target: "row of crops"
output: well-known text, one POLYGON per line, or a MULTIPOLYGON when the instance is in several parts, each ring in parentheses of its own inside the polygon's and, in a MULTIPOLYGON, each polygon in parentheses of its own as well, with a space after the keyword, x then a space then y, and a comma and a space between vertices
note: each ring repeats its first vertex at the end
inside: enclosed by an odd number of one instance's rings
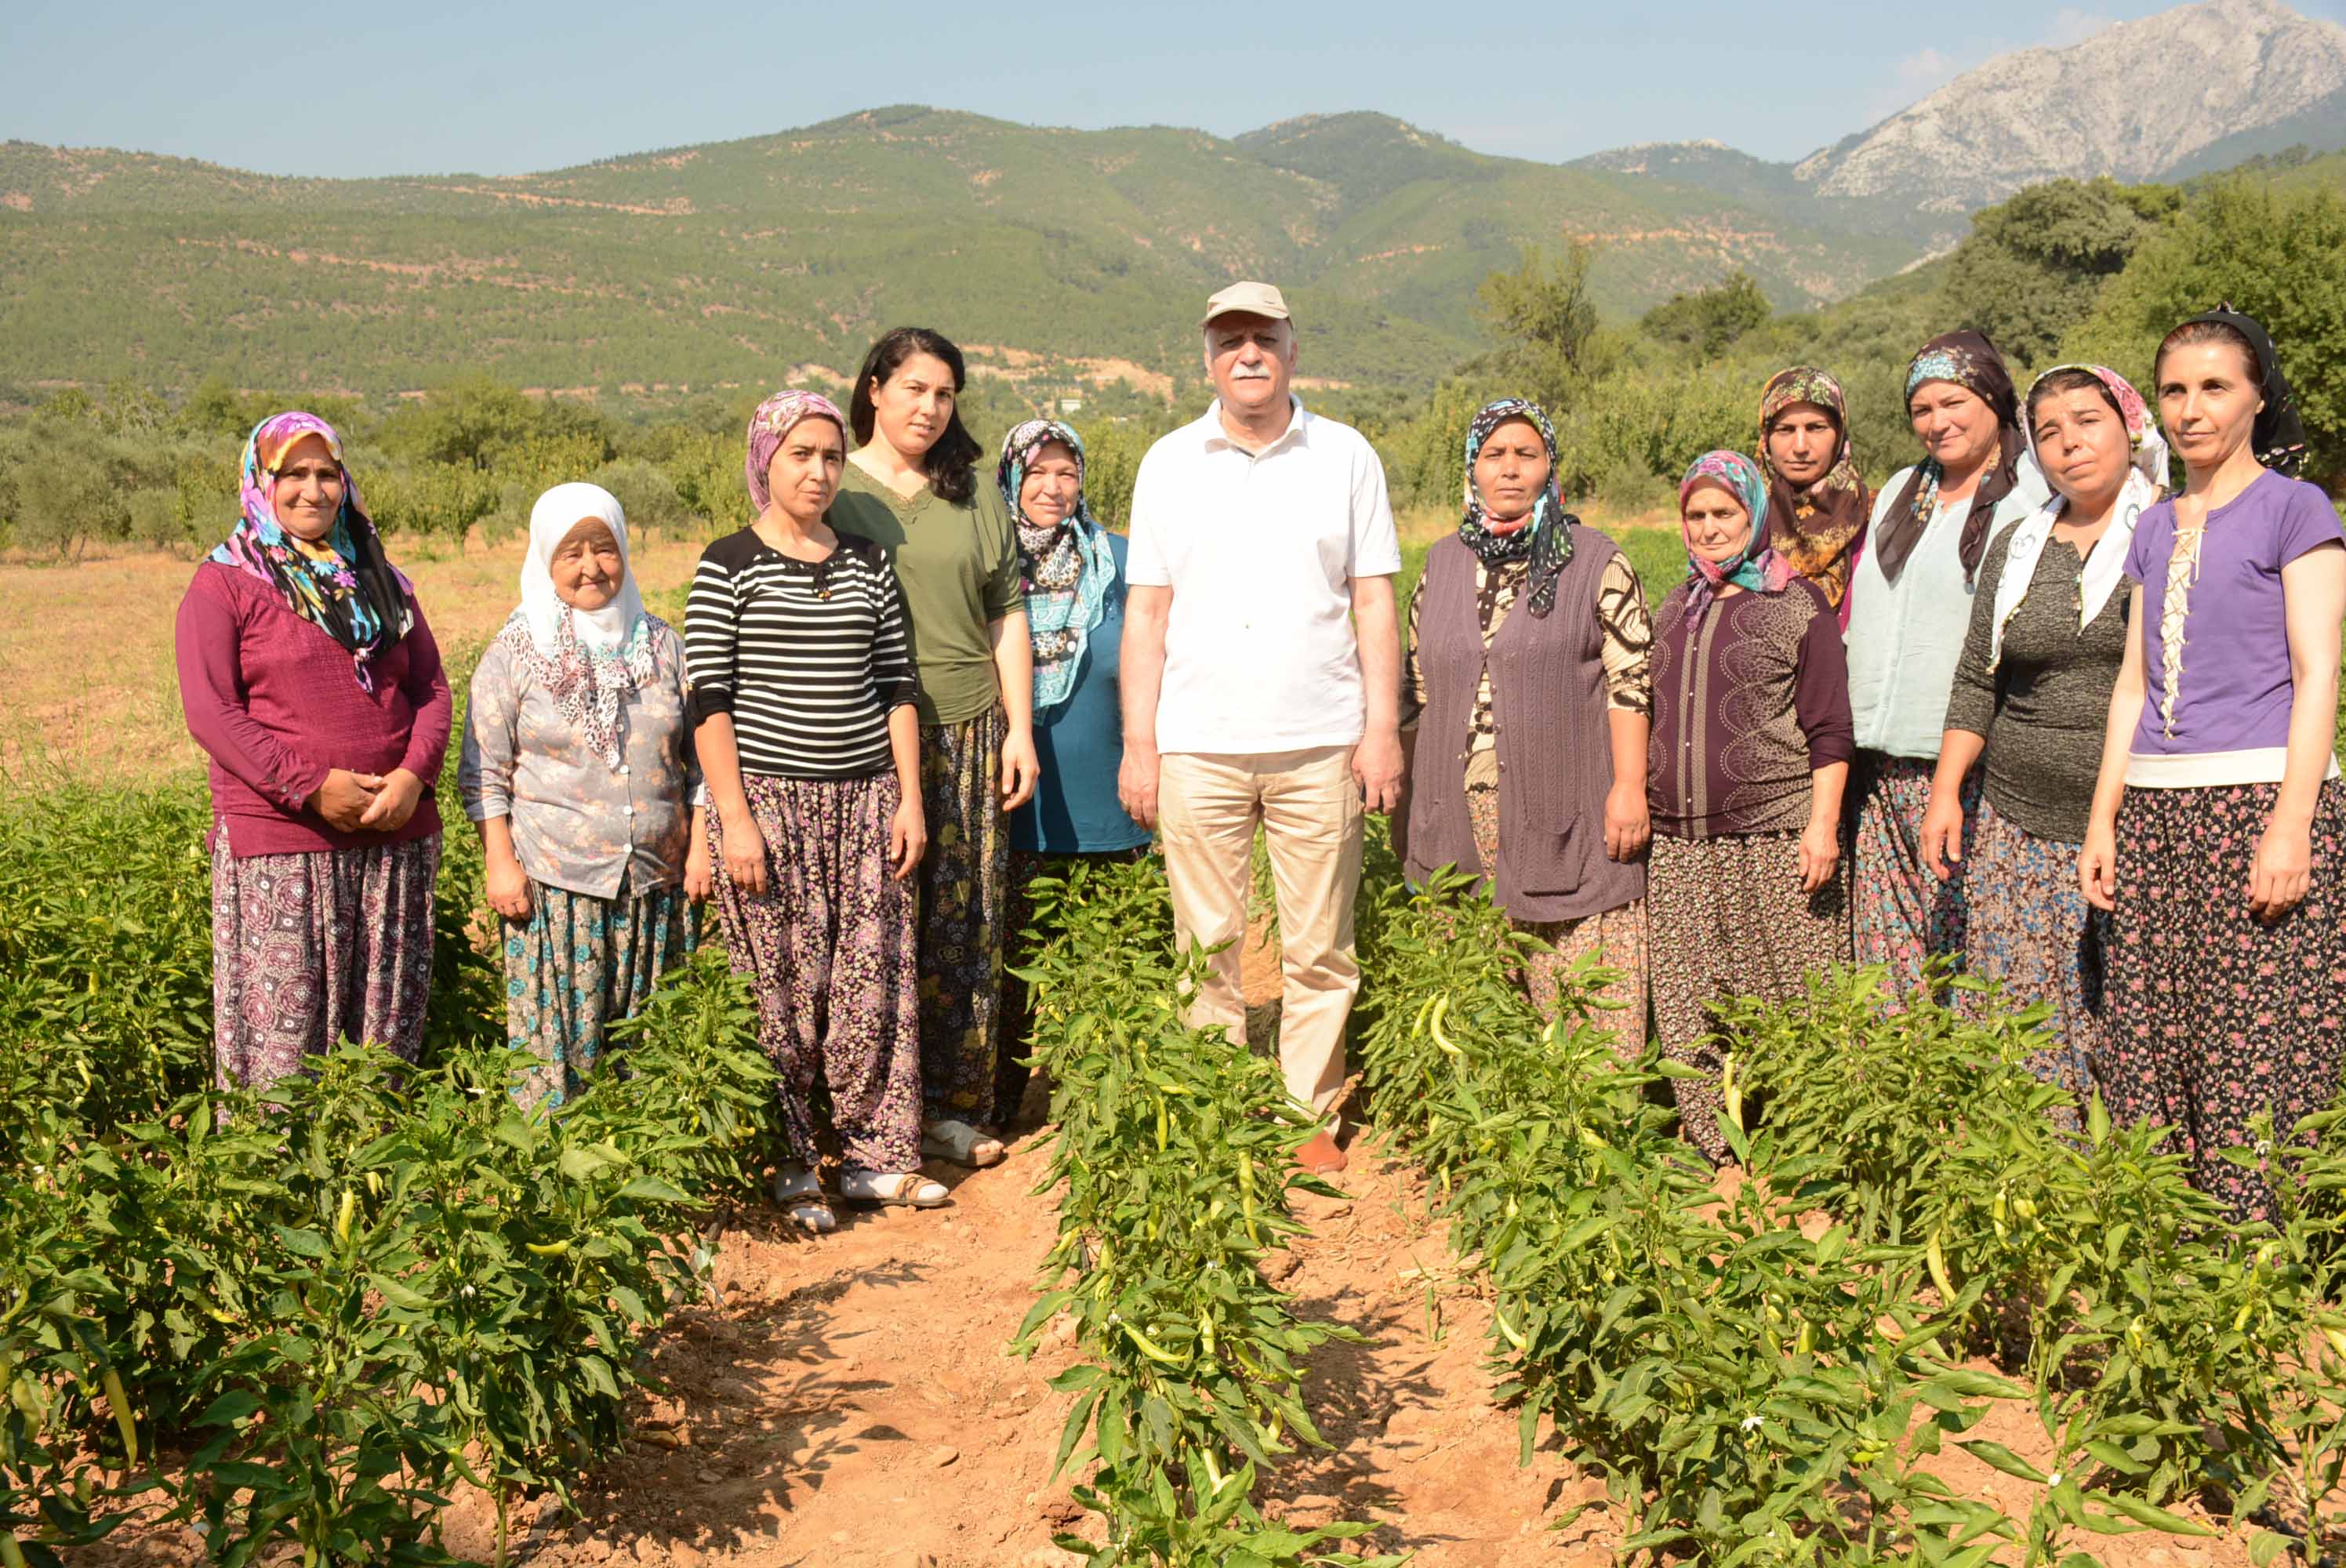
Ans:
MULTIPOLYGON (((2147 1532, 2204 1537, 2209 1513, 2244 1522, 2256 1564, 2324 1541, 2346 1443, 2346 1316, 2337 1311, 2346 1125, 2336 1112, 2237 1156, 2269 1171, 2278 1197, 2274 1221, 2237 1227, 2194 1188, 2151 1128, 2123 1128, 2025 1073, 2043 1011, 1883 1009, 1875 973, 1820 977, 1804 1004, 1733 1009, 1728 1132, 1743 1175, 1722 1182, 1675 1135, 1667 1079, 1683 1070, 1650 1054, 1625 1063, 1586 970, 1553 1025, 1535 1014, 1512 981, 1506 921, 1455 883, 1413 894, 1374 853, 1361 921, 1366 992, 1356 1039, 1374 1135, 1422 1168, 1455 1252, 1490 1297, 1492 1398, 1519 1422, 1524 1461, 1545 1441, 1606 1485, 1626 1524, 1622 1550, 1715 1563, 2093 1564, 2096 1538, 2147 1532), (1963 1492, 1943 1478, 1955 1451, 2028 1485, 1963 1492), (1979 1432, 1998 1408, 2040 1428, 2032 1461, 1979 1432)), ((1062 1538, 1100 1564, 1270 1564, 1331 1562, 1364 1522, 1294 1532, 1265 1521, 1254 1501, 1263 1473, 1317 1436, 1299 1395, 1298 1357, 1343 1329, 1297 1320, 1254 1264, 1296 1229, 1284 1194, 1315 1186, 1287 1157, 1303 1136, 1267 1063, 1180 1025, 1162 888, 1143 867, 1098 870, 1049 889, 1058 936, 1033 972, 1046 1020, 1037 1046, 1058 1081, 1054 1168, 1062 1229, 1024 1341, 1068 1315, 1082 1355, 1054 1385, 1074 1395, 1058 1460, 1089 1473, 1077 1496, 1106 1519, 1106 1546, 1062 1538)))
MULTIPOLYGON (((1511 983, 1504 921, 1454 886, 1412 894, 1380 850, 1363 895, 1358 1057, 1376 1136, 1419 1166, 1464 1268, 1492 1299, 1491 1390, 1530 1454, 1545 1442, 1609 1486, 1630 1550, 1732 1563, 2082 1564, 2108 1533, 2207 1533, 2207 1516, 2249 1521, 2256 1563, 2323 1538, 2346 1446, 2346 1316, 2337 1312, 2346 1120, 2333 1113, 2238 1156, 2270 1173, 2274 1219, 2234 1227, 2185 1182, 2178 1158, 2025 1073, 2036 1017, 1883 1011, 1866 974, 1824 980, 1800 1007, 1735 1009, 1729 1121, 1744 1178, 1720 1183, 1673 1135, 1665 1063, 1619 1059, 1585 974, 1556 1024, 1535 1017, 1511 983), (1956 1451, 2020 1481, 1992 1498, 1943 1479, 1956 1451)), ((771 1083, 741 990, 712 950, 663 987, 630 1041, 638 1075, 602 1082, 550 1121, 513 1106, 491 972, 446 901, 428 1060, 393 1076, 380 1055, 346 1050, 268 1101, 209 1086, 209 901, 199 791, 20 800, 0 817, 0 1568, 59 1563, 127 1518, 186 1527, 219 1563, 453 1563, 436 1525, 452 1489, 556 1498, 627 1436, 645 1339, 704 1286, 712 1200, 749 1196, 770 1132, 771 1083)), ((1269 1062, 1184 1026, 1162 875, 1148 865, 1090 868, 1039 888, 1038 1053, 1056 1084, 1048 1176, 1060 1230, 1021 1344, 1073 1337, 1060 1459, 1105 1541, 1062 1540, 1104 1564, 1360 1564, 1371 1521, 1289 1529, 1260 1506, 1275 1468, 1321 1441, 1303 1389, 1311 1351, 1349 1330, 1304 1318, 1256 1265, 1296 1235, 1298 1121, 1269 1062)))
POLYGON ((209 909, 201 792, 103 795, 71 792, 14 805, 0 824, 0 1563, 54 1566, 128 1519, 191 1529, 212 1563, 450 1563, 435 1522, 457 1482, 494 1496, 503 1521, 522 1495, 556 1495, 629 1432, 640 1340, 702 1286, 707 1199, 745 1187, 770 1092, 770 1068, 751 1048, 748 1002, 713 950, 661 990, 630 1041, 638 1075, 600 1081, 557 1120, 516 1109, 484 962, 464 936, 461 908, 444 908, 430 1059, 399 1076, 385 1054, 348 1048, 262 1099, 209 1087, 209 909))

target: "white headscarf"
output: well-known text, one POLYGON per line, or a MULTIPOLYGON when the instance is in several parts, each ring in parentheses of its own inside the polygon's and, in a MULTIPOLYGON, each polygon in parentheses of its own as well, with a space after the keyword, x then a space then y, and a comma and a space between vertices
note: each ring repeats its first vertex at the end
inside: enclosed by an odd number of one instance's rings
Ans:
MULTIPOLYGON (((2099 379, 2116 404, 2134 452, 2115 513, 2084 563, 2078 587, 2080 635, 2102 612, 2122 579, 2124 565, 2139 515, 2161 497, 2168 472, 2168 449, 2157 424, 2137 391, 2115 372, 2101 366, 2073 364, 2054 367, 2036 378, 2037 382, 2064 370, 2084 370, 2099 379)), ((2014 525, 1994 601, 1989 667, 1999 665, 2004 628, 2028 592, 2055 524, 2067 500, 2056 489, 2048 502, 2014 525)), ((2052 469, 2037 455, 2032 420, 2024 420, 2030 457, 2051 482, 2052 469)))
POLYGON ((529 548, 520 572, 521 609, 538 651, 550 659, 556 657, 566 619, 579 641, 594 655, 609 655, 625 647, 644 613, 644 604, 630 561, 624 508, 616 497, 599 486, 586 483, 564 483, 546 491, 537 499, 531 513, 529 548), (560 599, 550 575, 551 562, 565 539, 580 522, 592 518, 606 524, 617 545, 624 572, 621 586, 609 604, 596 611, 579 611, 560 599))
POLYGON ((592 484, 568 483, 546 491, 532 509, 529 548, 520 574, 521 603, 498 635, 527 675, 544 687, 563 716, 577 728, 589 749, 617 769, 623 755, 623 706, 626 694, 648 685, 657 676, 653 639, 667 628, 647 612, 628 558, 624 510, 615 496, 592 484), (559 598, 549 566, 563 541, 580 522, 592 518, 607 525, 619 550, 624 575, 618 593, 600 610, 580 611, 559 598))

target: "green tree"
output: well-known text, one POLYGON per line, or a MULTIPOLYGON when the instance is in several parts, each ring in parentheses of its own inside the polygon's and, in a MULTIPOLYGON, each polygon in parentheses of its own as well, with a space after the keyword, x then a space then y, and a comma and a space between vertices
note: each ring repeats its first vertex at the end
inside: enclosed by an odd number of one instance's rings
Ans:
POLYGON ((2086 318, 2105 283, 2121 270, 2139 243, 2174 213, 2180 194, 2163 187, 2127 188, 2105 177, 2086 183, 2064 178, 2031 187, 1974 216, 1971 231, 1957 249, 1948 273, 1944 300, 1951 318, 1982 331, 2008 356, 2022 364, 2046 364, 2067 333, 2086 318))
POLYGON ((538 426, 539 408, 527 394, 477 372, 453 380, 431 390, 423 398, 405 402, 384 422, 381 442, 396 457, 487 468, 499 456, 522 443, 538 426))
POLYGON ((2326 188, 2280 193, 2261 181, 2243 178, 2216 183, 2191 199, 2175 223, 2147 237, 2066 343, 2066 356, 2110 364, 2155 399, 2151 365, 2158 340, 2178 322, 2226 300, 2259 320, 2270 332, 2296 392, 2310 443, 2307 476, 2334 492, 2346 483, 2346 202, 2326 188))
POLYGON ((1639 325, 1645 336, 1658 343, 1692 351, 1698 360, 1708 362, 1770 320, 1771 309, 1755 279, 1740 270, 1718 285, 1691 293, 1678 293, 1646 313, 1639 325))
POLYGON ((1490 273, 1477 289, 1478 317, 1501 345, 1483 361, 1483 368, 1513 383, 1556 414, 1569 404, 1576 389, 1602 373, 1617 356, 1602 333, 1590 283, 1595 249, 1576 240, 1553 262, 1538 246, 1527 248, 1515 271, 1490 273))

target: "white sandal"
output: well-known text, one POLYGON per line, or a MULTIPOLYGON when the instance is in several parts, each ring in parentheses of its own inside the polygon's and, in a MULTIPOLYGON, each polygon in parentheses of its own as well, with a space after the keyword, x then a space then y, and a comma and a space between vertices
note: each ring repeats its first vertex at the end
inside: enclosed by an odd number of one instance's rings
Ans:
POLYGON ((925 1124, 922 1136, 922 1153, 926 1156, 944 1159, 972 1168, 983 1168, 1002 1163, 1007 1153, 1002 1141, 964 1122, 949 1118, 925 1124))
POLYGON ((882 1173, 850 1168, 841 1174, 840 1193, 842 1200, 877 1207, 942 1207, 951 1204, 951 1193, 943 1184, 926 1177, 917 1171, 882 1173))
POLYGON ((811 1170, 785 1168, 776 1171, 770 1184, 774 1202, 784 1210, 787 1217, 801 1228, 813 1234, 826 1234, 837 1228, 837 1219, 817 1177, 811 1170))

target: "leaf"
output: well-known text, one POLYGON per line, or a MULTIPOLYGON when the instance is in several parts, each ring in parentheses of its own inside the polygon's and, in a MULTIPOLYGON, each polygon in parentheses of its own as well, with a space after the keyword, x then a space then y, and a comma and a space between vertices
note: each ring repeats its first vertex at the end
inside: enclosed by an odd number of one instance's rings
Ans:
POLYGON ((1973 1440, 1956 1444, 1995 1470, 2039 1484, 2045 1484, 2049 1478, 2000 1443, 1986 1440, 1973 1440))
POLYGON ((2022 1400, 2029 1397, 2026 1390, 2016 1384, 1995 1375, 1971 1369, 1953 1368, 1939 1370, 1930 1380, 1933 1385, 1966 1398, 1982 1398, 2022 1400))
POLYGON ((2101 1439, 2087 1439, 2083 1445, 2084 1450, 2095 1459, 2110 1469, 2126 1475, 2137 1476, 2147 1473, 2150 1467, 2135 1459, 2116 1444, 2101 1439))
POLYGON ((698 1206, 698 1201, 672 1183, 653 1175, 639 1175, 631 1178, 618 1189, 618 1196, 636 1200, 698 1206))
POLYGON ((1101 1395, 1096 1389, 1083 1394, 1071 1410, 1063 1428, 1060 1441, 1052 1470, 1052 1475, 1055 1480, 1064 1468, 1086 1431, 1094 1408, 1101 1395))
POLYGON ((247 1390, 238 1390, 223 1393, 212 1400, 193 1423, 198 1426, 223 1426, 231 1424, 264 1407, 264 1401, 258 1396, 247 1390))
POLYGON ((366 1276, 368 1286, 378 1292, 389 1306, 404 1310, 427 1310, 434 1305, 433 1301, 404 1284, 382 1274, 372 1273, 366 1276))
POLYGON ((2219 1532, 2206 1525, 2156 1506, 2142 1498, 2114 1492, 2103 1494, 2101 1499, 2106 1505, 2139 1523, 2174 1534, 2193 1537, 2214 1537, 2219 1532))
POLYGON ((292 1228, 280 1225, 273 1227, 278 1239, 290 1251, 300 1257, 322 1260, 329 1256, 329 1247, 323 1235, 317 1230, 306 1228, 292 1228))

